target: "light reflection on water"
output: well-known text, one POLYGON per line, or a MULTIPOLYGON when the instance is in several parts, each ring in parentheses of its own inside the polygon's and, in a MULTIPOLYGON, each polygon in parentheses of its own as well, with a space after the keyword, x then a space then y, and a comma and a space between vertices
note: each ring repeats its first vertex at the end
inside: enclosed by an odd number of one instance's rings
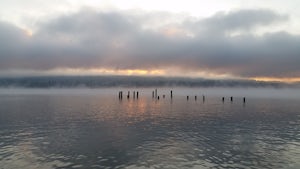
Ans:
POLYGON ((185 95, 177 93, 171 101, 169 97, 159 100, 153 100, 149 89, 142 90, 140 99, 120 100, 116 98, 118 89, 84 90, 75 93, 51 89, 51 92, 42 90, 33 94, 29 91, 12 94, 8 93, 0 94, 0 168, 153 168, 300 168, 300 111, 299 99, 289 99, 253 97, 247 98, 247 103, 243 104, 240 96, 234 97, 233 103, 226 99, 223 104, 220 97, 207 95, 204 103, 200 94, 196 102, 191 96, 188 102, 185 95))

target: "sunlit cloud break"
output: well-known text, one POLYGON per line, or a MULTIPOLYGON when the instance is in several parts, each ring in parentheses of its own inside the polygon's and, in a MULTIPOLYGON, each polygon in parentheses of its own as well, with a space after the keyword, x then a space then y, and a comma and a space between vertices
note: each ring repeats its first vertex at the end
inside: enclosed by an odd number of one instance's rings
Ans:
POLYGON ((0 20, 0 75, 6 75, 22 73, 35 74, 60 74, 115 75, 180 76, 218 78, 283 79, 299 79, 300 75, 299 65, 300 61, 300 36, 285 30, 278 30, 277 25, 288 23, 291 17, 287 14, 268 9, 243 9, 220 12, 207 17, 197 17, 186 15, 180 17, 176 14, 165 12, 146 12, 139 10, 125 10, 103 11, 91 8, 83 8, 78 11, 61 15, 38 22, 34 30, 26 29, 9 22, 0 20))

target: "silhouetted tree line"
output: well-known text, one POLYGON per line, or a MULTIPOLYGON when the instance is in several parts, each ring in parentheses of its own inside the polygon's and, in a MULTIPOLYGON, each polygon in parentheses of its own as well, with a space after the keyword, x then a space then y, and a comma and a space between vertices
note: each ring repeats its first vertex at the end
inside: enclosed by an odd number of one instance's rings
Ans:
POLYGON ((0 78, 0 87, 13 87, 36 88, 65 88, 86 87, 90 88, 109 87, 152 87, 156 86, 161 87, 169 87, 173 86, 186 87, 272 87, 276 88, 285 87, 299 87, 300 85, 299 83, 294 84, 290 84, 275 82, 266 82, 250 80, 217 80, 198 78, 178 78, 174 77, 170 78, 166 77, 152 77, 130 76, 42 76, 40 77, 4 77, 0 78))

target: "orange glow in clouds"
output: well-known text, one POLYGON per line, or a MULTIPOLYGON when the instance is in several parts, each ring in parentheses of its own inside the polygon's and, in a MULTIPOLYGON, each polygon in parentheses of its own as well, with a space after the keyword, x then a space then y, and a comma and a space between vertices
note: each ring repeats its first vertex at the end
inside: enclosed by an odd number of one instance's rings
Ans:
POLYGON ((47 72, 47 74, 62 74, 62 72, 66 75, 128 75, 147 76, 163 76, 166 74, 164 70, 156 69, 149 70, 143 69, 124 69, 120 70, 116 69, 107 69, 103 68, 99 69, 77 69, 65 68, 62 68, 53 70, 47 72))
POLYGON ((267 77, 254 77, 256 78, 251 78, 249 79, 258 81, 271 82, 283 82, 287 83, 300 82, 300 78, 296 77, 298 78, 286 78, 282 77, 284 78, 267 77))
POLYGON ((122 75, 156 75, 154 76, 159 75, 164 75, 164 72, 161 70, 151 70, 135 69, 129 69, 125 70, 117 70, 116 73, 122 75))
POLYGON ((292 78, 285 77, 281 78, 271 77, 248 77, 250 78, 235 77, 234 75, 228 74, 222 74, 214 73, 207 71, 183 71, 180 69, 173 68, 159 69, 112 69, 102 68, 98 69, 94 68, 87 69, 79 68, 81 69, 65 68, 60 68, 58 69, 50 70, 44 73, 47 75, 82 75, 115 75, 138 76, 157 76, 180 77, 189 77, 196 78, 219 79, 246 79, 259 81, 270 82, 283 82, 287 83, 300 82, 300 77, 292 78))

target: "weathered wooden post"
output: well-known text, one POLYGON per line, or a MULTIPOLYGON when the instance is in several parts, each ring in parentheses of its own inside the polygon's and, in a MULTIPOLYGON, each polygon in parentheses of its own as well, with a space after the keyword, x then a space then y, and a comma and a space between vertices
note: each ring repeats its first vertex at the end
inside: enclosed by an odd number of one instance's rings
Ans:
POLYGON ((155 98, 157 98, 157 89, 155 89, 155 98))
POLYGON ((203 94, 203 102, 205 102, 205 96, 203 94))
POLYGON ((224 102, 225 98, 223 96, 222 98, 222 102, 224 102))
POLYGON ((135 91, 133 91, 133 97, 135 100, 135 91))
POLYGON ((165 98, 165 95, 163 95, 163 98, 165 98))
POLYGON ((173 97, 173 91, 172 90, 170 91, 171 95, 171 100, 173 97))
POLYGON ((128 91, 127 99, 131 98, 130 97, 130 91, 128 91))
POLYGON ((189 96, 187 96, 187 100, 189 100, 189 96))
POLYGON ((122 99, 122 91, 119 91, 119 99, 122 99))
POLYGON ((245 96, 243 99, 243 103, 247 102, 246 101, 245 96))
POLYGON ((233 100, 233 97, 231 95, 230 99, 232 103, 233 100))
POLYGON ((197 96, 195 96, 195 102, 197 100, 197 96))
POLYGON ((137 96, 136 94, 137 100, 139 96, 139 92, 137 90, 137 96))
POLYGON ((154 91, 152 91, 152 98, 154 98, 154 91))

